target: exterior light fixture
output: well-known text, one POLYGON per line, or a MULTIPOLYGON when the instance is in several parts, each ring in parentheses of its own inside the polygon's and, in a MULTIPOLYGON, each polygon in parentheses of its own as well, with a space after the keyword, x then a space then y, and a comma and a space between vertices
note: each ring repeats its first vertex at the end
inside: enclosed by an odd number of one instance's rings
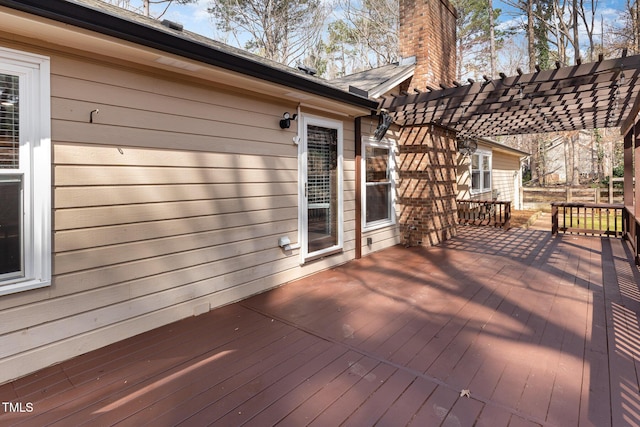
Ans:
POLYGON ((466 156, 469 156, 476 152, 478 146, 477 142, 469 138, 458 138, 457 143, 457 148, 458 152, 466 156))
POLYGON ((281 129, 287 129, 291 126, 290 125, 291 120, 296 120, 297 118, 297 114, 290 115, 290 113, 286 112, 283 115, 283 119, 280 120, 279 125, 281 129))
POLYGON ((377 141, 383 140, 382 139, 393 122, 393 118, 386 112, 382 111, 379 118, 379 123, 374 133, 374 136, 377 141))

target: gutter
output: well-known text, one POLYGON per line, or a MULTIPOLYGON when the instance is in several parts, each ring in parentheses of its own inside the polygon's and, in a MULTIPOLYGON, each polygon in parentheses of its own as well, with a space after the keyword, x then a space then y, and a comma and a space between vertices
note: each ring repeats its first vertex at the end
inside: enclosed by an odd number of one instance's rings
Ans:
POLYGON ((342 90, 304 77, 292 72, 278 69, 248 58, 238 56, 195 41, 173 35, 166 32, 79 4, 61 0, 0 0, 0 5, 16 10, 95 32, 197 61, 206 64, 236 72, 270 82, 355 106, 374 110, 378 110, 378 102, 342 90))

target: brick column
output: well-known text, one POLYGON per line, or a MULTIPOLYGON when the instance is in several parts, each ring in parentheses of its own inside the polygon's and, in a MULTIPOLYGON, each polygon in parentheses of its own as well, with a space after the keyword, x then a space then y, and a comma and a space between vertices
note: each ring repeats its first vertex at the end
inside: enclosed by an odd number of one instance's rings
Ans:
POLYGON ((435 245, 456 235, 457 213, 456 198, 457 194, 456 171, 456 146, 454 133, 435 126, 402 128, 397 162, 399 179, 397 187, 398 203, 400 210, 399 220, 404 244, 409 246, 420 245, 435 245))

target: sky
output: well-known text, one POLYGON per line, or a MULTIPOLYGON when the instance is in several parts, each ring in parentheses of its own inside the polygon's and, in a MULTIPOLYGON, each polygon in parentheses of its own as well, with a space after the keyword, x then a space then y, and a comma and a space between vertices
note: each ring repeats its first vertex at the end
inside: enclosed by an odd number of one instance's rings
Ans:
MULTIPOLYGON (((208 37, 212 37, 215 35, 214 26, 210 18, 210 14, 206 11, 211 0, 198 0, 196 3, 184 5, 172 4, 162 18, 180 23, 188 30, 202 35, 208 37)), ((156 5, 152 8, 152 12, 160 13, 164 9, 164 5, 156 5)), ((130 0, 132 5, 138 0, 130 0)))
MULTIPOLYGON (((163 17, 180 23, 184 25, 185 29, 210 37, 214 36, 216 32, 208 14, 207 8, 211 0, 199 0, 195 3, 186 5, 172 4, 166 13, 163 17)), ((625 7, 626 0, 598 0, 598 11, 604 19, 605 23, 610 22, 615 19, 617 13, 625 7)), ((494 7, 499 8, 503 10, 502 21, 517 19, 515 10, 499 0, 494 0, 494 7)), ((161 5, 156 5, 152 8, 152 12, 160 13, 165 7, 161 5)), ((140 0, 130 0, 131 4, 141 3, 140 0)))

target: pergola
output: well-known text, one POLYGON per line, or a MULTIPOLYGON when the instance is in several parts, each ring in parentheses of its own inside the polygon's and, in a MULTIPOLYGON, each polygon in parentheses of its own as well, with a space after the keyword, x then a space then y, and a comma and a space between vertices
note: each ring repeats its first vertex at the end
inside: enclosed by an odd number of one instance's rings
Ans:
POLYGON ((558 64, 554 69, 525 74, 519 70, 517 75, 509 77, 501 73, 499 80, 485 77, 483 81, 469 80, 468 84, 454 83, 453 87, 428 88, 383 99, 381 106, 400 126, 436 125, 455 131, 459 138, 484 137, 618 127, 624 137, 624 163, 625 173, 624 193, 625 207, 629 218, 626 234, 633 246, 636 254, 640 253, 640 192, 634 186, 634 182, 640 182, 640 127, 637 122, 640 111, 640 55, 623 57, 565 67, 558 64))

